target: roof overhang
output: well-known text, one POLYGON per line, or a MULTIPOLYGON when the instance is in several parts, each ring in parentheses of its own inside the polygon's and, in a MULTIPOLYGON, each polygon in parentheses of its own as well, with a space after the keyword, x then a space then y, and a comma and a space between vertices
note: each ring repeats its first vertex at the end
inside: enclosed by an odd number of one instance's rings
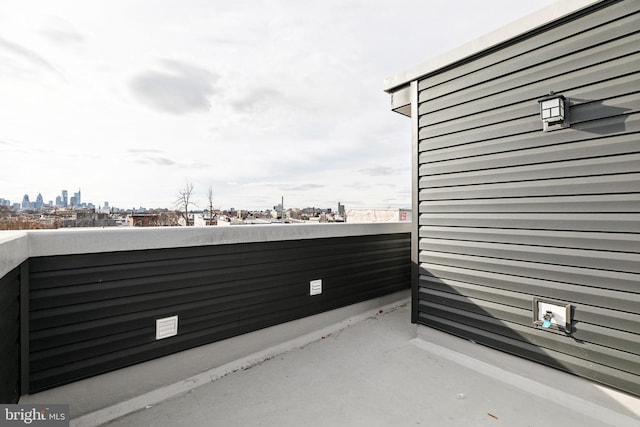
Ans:
POLYGON ((392 111, 402 114, 406 116, 411 117, 411 109, 410 90, 410 86, 404 86, 406 87, 399 88, 391 92, 391 97, 392 111))

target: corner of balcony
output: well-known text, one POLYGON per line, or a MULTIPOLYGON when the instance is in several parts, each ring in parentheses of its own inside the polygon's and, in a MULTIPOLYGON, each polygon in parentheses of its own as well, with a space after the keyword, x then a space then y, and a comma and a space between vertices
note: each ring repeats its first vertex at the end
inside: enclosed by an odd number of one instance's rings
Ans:
POLYGON ((0 234, 0 292, 2 341, 2 402, 18 401, 22 404, 69 404, 72 426, 191 425, 462 425, 543 425, 554 422, 569 425, 636 425, 640 412, 638 399, 572 375, 481 346, 449 334, 411 323, 411 224, 391 224, 254 226, 250 227, 113 230, 108 229, 45 231, 0 234), (156 320, 177 317, 177 334, 158 339, 156 320))

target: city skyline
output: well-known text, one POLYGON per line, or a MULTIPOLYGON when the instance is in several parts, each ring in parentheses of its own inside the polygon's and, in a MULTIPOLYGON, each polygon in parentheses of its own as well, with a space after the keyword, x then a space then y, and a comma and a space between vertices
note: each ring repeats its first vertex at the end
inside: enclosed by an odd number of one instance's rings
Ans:
MULTIPOLYGON (((0 206, 6 206, 14 208, 19 205, 22 210, 39 210, 43 208, 61 207, 65 208, 69 207, 90 208, 96 207, 93 203, 87 203, 82 201, 81 193, 81 189, 73 193, 73 196, 69 197, 69 191, 64 189, 53 199, 45 198, 42 194, 42 192, 38 192, 33 202, 29 193, 25 193, 22 198, 21 202, 13 201, 0 196, 0 206)), ((108 207, 108 201, 103 203, 108 207)))
MULTIPOLYGON (((114 206, 109 201, 105 201, 98 203, 83 200, 81 190, 80 187, 77 192, 74 192, 72 197, 69 197, 69 191, 64 189, 59 192, 55 199, 46 198, 38 191, 34 202, 29 192, 25 193, 22 197, 20 201, 6 198, 0 193, 0 206, 10 207, 15 210, 38 210, 52 208, 110 209, 109 208, 121 210, 135 210, 140 208, 150 210, 158 209, 179 210, 178 206, 145 206, 141 205, 127 206, 114 206), (31 204, 31 206, 25 206, 25 202, 31 204)), ((219 206, 214 203, 214 211, 241 210, 261 211, 270 210, 281 210, 284 202, 284 197, 281 197, 278 204, 271 207, 265 205, 264 207, 251 209, 247 209, 241 206, 219 206)), ((309 203, 298 206, 285 206, 285 210, 290 209, 311 209, 315 208, 319 210, 328 209, 330 212, 332 208, 309 201, 309 203)), ((209 210, 208 200, 206 205, 191 204, 190 211, 199 212, 209 210)), ((345 207, 339 201, 334 203, 338 205, 338 210, 345 207)))
POLYGON ((69 182, 83 187, 83 198, 98 204, 107 199, 114 206, 172 207, 185 181, 193 182, 195 204, 206 205, 208 187, 212 187, 217 205, 259 209, 284 196, 290 205, 304 205, 309 199, 328 206, 340 201, 350 206, 409 206, 411 202, 410 120, 390 112, 389 99, 382 89, 383 78, 455 48, 549 4, 550 0, 537 2, 502 0, 448 2, 400 1, 244 2, 185 0, 87 2, 32 0, 0 3, 0 119, 1 195, 15 202, 34 189, 44 194, 56 194, 69 182))

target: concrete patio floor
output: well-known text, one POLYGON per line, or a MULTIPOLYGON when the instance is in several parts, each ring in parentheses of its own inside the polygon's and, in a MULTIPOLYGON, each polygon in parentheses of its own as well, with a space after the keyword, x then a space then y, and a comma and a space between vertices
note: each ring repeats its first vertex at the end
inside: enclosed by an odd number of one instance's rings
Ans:
MULTIPOLYGON (((129 401, 131 413, 108 423, 109 427, 130 426, 497 426, 640 426, 640 400, 563 372, 523 360, 428 328, 419 327, 421 338, 417 338, 417 326, 410 323, 410 304, 405 300, 400 304, 309 343, 216 378, 211 373, 204 382, 201 375, 190 380, 204 384, 181 393, 189 379, 164 389, 163 395, 170 398, 159 403, 145 404, 145 399, 129 401)), ((72 421, 72 425, 95 425, 100 416, 89 413, 72 421)))

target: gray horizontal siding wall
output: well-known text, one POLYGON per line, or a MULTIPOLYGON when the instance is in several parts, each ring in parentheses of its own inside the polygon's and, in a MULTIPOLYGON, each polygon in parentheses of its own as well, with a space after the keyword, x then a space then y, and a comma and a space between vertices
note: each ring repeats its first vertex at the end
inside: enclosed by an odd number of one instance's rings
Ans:
POLYGON ((310 239, 102 253, 35 257, 29 260, 30 306, 30 393, 154 358, 406 289, 410 286, 410 233, 393 234, 310 239), (155 341, 155 319, 179 315, 178 336, 155 341), (323 294, 309 297, 309 281, 322 278, 323 294))
POLYGON ((0 403, 17 403, 20 393, 20 303, 19 299, 20 291, 20 266, 9 272, 0 279, 0 394, 0 403))
POLYGON ((640 1, 606 2, 471 59, 418 80, 419 255, 420 275, 415 296, 418 322, 608 384, 634 394, 640 394, 640 1), (532 300, 535 296, 570 302, 574 308, 573 335, 536 328, 532 323, 532 300), (552 90, 570 99, 570 128, 543 133, 537 100, 552 90))

